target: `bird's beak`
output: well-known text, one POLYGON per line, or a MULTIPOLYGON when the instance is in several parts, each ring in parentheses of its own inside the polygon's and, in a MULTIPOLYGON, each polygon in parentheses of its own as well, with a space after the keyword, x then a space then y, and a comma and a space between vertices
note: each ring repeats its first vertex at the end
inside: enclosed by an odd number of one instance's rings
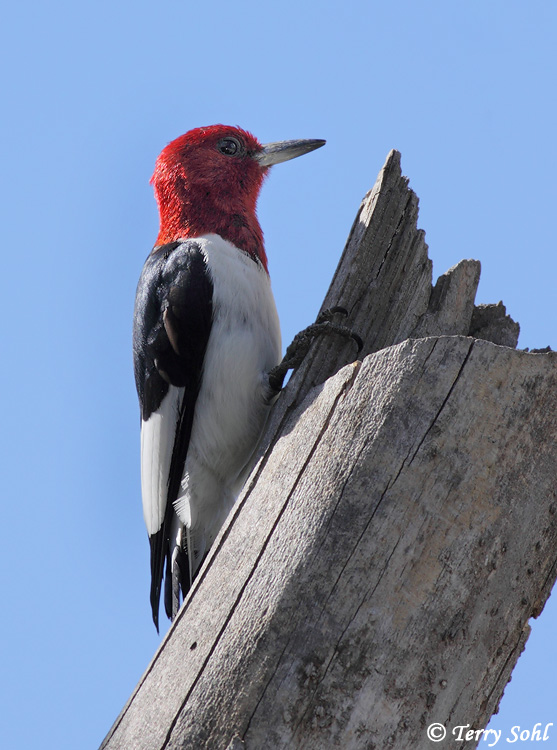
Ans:
POLYGON ((263 168, 298 157, 325 145, 326 141, 319 139, 303 139, 301 140, 295 140, 276 142, 263 145, 261 150, 254 154, 254 158, 263 168))

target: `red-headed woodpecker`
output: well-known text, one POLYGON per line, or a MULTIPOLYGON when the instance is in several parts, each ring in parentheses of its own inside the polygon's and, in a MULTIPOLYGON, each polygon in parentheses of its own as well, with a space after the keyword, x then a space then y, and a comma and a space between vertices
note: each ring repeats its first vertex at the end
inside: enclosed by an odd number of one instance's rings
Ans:
POLYGON ((173 619, 184 596, 238 494, 267 417, 291 361, 277 369, 281 358, 280 328, 268 272, 262 232, 256 214, 256 201, 269 166, 305 154, 324 145, 324 140, 296 140, 263 145, 249 133, 237 128, 218 125, 193 130, 171 142, 158 157, 152 181, 160 213, 160 228, 156 243, 146 262, 138 284, 134 316, 133 344, 135 376, 141 411, 141 476, 143 509, 151 546, 151 607, 156 629, 163 576, 166 615, 173 619))

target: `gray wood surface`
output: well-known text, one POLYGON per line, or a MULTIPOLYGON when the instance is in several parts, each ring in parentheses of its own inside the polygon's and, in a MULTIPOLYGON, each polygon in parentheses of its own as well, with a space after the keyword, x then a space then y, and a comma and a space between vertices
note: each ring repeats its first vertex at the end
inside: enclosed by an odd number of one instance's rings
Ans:
MULTIPOLYGON (((364 199, 323 307, 342 304, 350 313, 350 323, 365 340, 364 360, 339 368, 351 359, 350 344, 328 338, 317 342, 277 403, 261 447, 260 458, 177 619, 103 744, 105 750, 171 748, 431 748, 425 729, 431 723, 483 727, 495 709, 528 634, 528 618, 540 612, 557 575, 557 504, 555 497, 557 418, 555 403, 557 353, 532 354, 469 336, 480 267, 476 261, 461 261, 433 286, 424 235, 417 227, 417 200, 401 175, 399 153, 391 152, 373 190, 364 199)), ((517 325, 508 318, 505 335, 517 325)))

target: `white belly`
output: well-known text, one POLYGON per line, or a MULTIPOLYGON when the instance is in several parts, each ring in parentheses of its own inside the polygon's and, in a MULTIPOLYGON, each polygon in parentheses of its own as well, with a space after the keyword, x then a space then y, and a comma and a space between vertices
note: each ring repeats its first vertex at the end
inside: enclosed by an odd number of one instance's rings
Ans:
POLYGON ((231 244, 216 235, 208 235, 198 241, 206 258, 213 283, 213 323, 205 357, 202 384, 195 409, 195 414, 180 495, 174 505, 180 519, 198 539, 196 545, 200 554, 210 546, 239 491, 245 469, 259 441, 269 410, 267 373, 281 360, 280 326, 268 275, 261 266, 231 244))

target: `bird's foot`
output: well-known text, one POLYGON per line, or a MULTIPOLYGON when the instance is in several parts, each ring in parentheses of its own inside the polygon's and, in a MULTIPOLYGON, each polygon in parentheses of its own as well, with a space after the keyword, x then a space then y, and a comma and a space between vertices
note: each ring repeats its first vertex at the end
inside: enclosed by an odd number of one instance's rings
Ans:
POLYGON ((287 349, 283 360, 268 373, 269 385, 274 393, 278 393, 282 389, 285 376, 290 369, 296 370, 303 361, 307 354, 314 339, 323 335, 339 335, 353 340, 358 345, 358 355, 364 346, 361 337, 345 326, 331 322, 335 314, 348 315, 347 311, 343 307, 335 306, 320 313, 315 322, 297 334, 287 349))

